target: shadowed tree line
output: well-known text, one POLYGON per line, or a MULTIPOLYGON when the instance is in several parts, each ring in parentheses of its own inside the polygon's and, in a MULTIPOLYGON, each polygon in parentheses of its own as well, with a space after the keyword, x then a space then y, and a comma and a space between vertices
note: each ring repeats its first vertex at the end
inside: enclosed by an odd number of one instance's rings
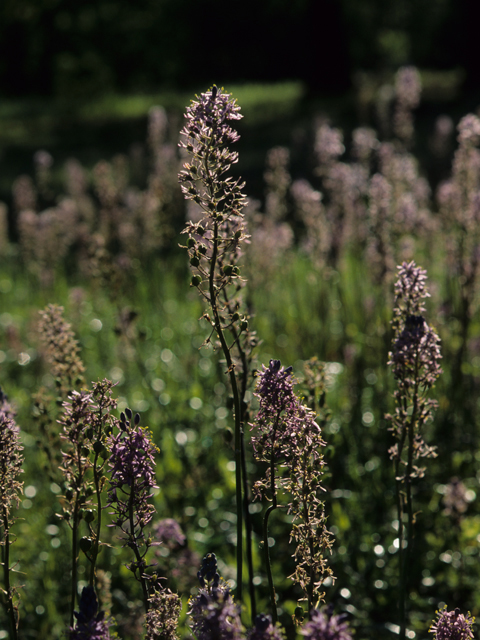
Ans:
POLYGON ((353 72, 358 69, 386 70, 405 64, 434 68, 464 67, 472 87, 480 74, 474 53, 474 0, 366 0, 250 0, 230 0, 227 11, 224 1, 215 0, 4 0, 0 5, 0 94, 6 97, 35 95, 76 98, 86 98, 108 91, 143 91, 161 87, 199 86, 216 78, 228 81, 298 78, 304 80, 312 93, 344 90, 349 86, 353 72))

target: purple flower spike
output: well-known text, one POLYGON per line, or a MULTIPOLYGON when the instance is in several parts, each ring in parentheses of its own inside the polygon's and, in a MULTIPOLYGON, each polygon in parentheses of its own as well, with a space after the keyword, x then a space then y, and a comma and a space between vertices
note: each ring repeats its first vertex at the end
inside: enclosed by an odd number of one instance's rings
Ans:
POLYGON ((109 463, 111 474, 107 506, 114 508, 111 513, 114 517, 113 526, 119 527, 124 533, 125 544, 141 546, 144 538, 143 529, 151 520, 156 508, 148 501, 152 497, 151 490, 157 487, 155 483, 155 462, 154 455, 158 450, 151 440, 151 435, 149 431, 139 426, 137 417, 132 419, 132 412, 127 408, 126 412, 129 421, 122 412, 119 432, 115 435, 110 436, 107 445, 110 452, 109 463))
POLYGON ((453 611, 448 611, 446 604, 443 609, 436 612, 438 617, 432 624, 429 631, 434 634, 434 640, 470 640, 474 638, 472 627, 476 619, 468 613, 467 615, 461 614, 458 608, 453 611))
POLYGON ((83 588, 80 600, 79 612, 73 612, 77 620, 76 627, 70 629, 69 640, 109 640, 110 636, 108 628, 108 624, 104 619, 104 612, 98 612, 98 601, 94 589, 90 585, 83 588))
POLYGON ((300 629, 300 633, 308 640, 352 640, 352 635, 348 623, 344 621, 344 615, 334 615, 330 616, 324 609, 312 611, 310 620, 300 629))

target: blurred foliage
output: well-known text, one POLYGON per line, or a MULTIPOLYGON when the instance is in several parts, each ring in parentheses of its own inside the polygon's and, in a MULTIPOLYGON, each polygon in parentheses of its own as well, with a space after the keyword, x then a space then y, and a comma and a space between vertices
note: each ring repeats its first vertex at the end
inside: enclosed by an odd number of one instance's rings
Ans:
MULTIPOLYGON (((53 394, 56 386, 42 355, 37 334, 38 311, 50 303, 62 304, 80 344, 87 382, 108 377, 115 382, 120 411, 127 406, 142 413, 142 423, 149 426, 160 449, 155 500, 158 518, 176 518, 187 536, 188 565, 166 552, 158 558, 167 578, 172 568, 182 567, 170 584, 181 589, 185 600, 196 588, 196 558, 214 550, 224 579, 235 579, 235 519, 233 454, 230 437, 231 405, 224 366, 214 349, 202 346, 210 327, 198 321, 204 310, 191 287, 186 257, 176 248, 185 213, 171 180, 178 158, 169 146, 149 143, 141 174, 134 157, 117 157, 85 173, 85 186, 76 191, 65 187, 66 167, 29 178, 37 192, 34 215, 45 223, 63 200, 75 200, 86 216, 92 207, 92 220, 82 219, 81 232, 60 261, 52 250, 38 258, 36 247, 0 236, 0 383, 17 409, 25 451, 25 495, 21 505, 18 538, 12 549, 22 584, 21 619, 25 637, 63 638, 65 622, 69 543, 67 530, 58 518, 60 486, 51 481, 39 442, 38 414, 31 398, 41 385, 53 394), (127 231, 134 234, 141 227, 135 198, 153 194, 158 197, 161 225, 158 245, 143 228, 140 242, 118 232, 131 215, 136 222, 127 231), (106 252, 87 256, 91 271, 80 271, 77 260, 85 257, 85 239, 104 231, 106 252), (99 168, 103 177, 111 172, 114 183, 98 184, 99 168), (102 224, 113 219, 109 236, 102 224), (153 162, 170 157, 170 165, 153 162), (41 277, 46 262, 49 277, 41 277)), ((393 282, 377 281, 366 251, 368 236, 359 222, 335 264, 322 263, 305 249, 305 224, 297 216, 290 191, 284 189, 283 218, 274 222, 290 225, 290 243, 275 253, 274 244, 248 256, 246 267, 251 285, 247 300, 253 315, 251 323, 262 342, 257 352, 258 366, 276 357, 302 378, 304 362, 315 355, 324 363, 327 378, 325 439, 328 468, 326 500, 330 528, 337 538, 331 562, 337 581, 327 586, 327 600, 352 620, 359 638, 387 638, 395 630, 398 577, 393 469, 387 453, 392 440, 383 415, 392 409, 394 381, 387 367, 393 282)), ((440 404, 434 423, 428 426, 427 441, 438 446, 438 458, 428 462, 426 476, 415 485, 416 528, 411 576, 410 623, 418 637, 424 637, 435 610, 444 602, 479 615, 478 570, 480 511, 478 499, 480 349, 478 312, 473 315, 462 339, 461 282, 447 258, 451 234, 436 225, 417 233, 400 230, 390 243, 395 252, 414 252, 417 263, 428 269, 430 292, 427 318, 441 334, 444 372, 434 392, 440 404)), ((115 547, 115 533, 106 528, 104 536, 113 546, 104 550, 100 565, 112 579, 112 612, 123 640, 136 640, 140 635, 129 623, 139 619, 139 591, 128 579, 126 551, 115 547)), ((281 619, 292 639, 295 634, 291 617, 299 594, 286 577, 293 572, 288 516, 277 513, 270 522, 273 568, 281 605, 281 619)), ((259 553, 262 505, 251 504, 259 610, 268 609, 266 580, 259 553)), ((295 152, 307 158, 311 183, 324 191, 327 206, 335 196, 314 169, 313 137, 316 127, 308 125, 295 152)), ((258 231, 269 210, 261 204, 248 217, 254 231, 258 231)), ((246 89, 240 101, 251 99, 266 102, 266 88, 246 89)), ((17 201, 10 220, 17 234, 21 208, 17 201)), ((431 220, 439 223, 439 209, 428 193, 431 220)), ((299 85, 288 85, 294 103, 299 85)), ((253 479, 256 465, 251 458, 247 469, 253 479)), ((364 193, 358 205, 368 207, 369 199, 364 193)), ((402 146, 396 148, 402 159, 409 155, 402 146)), ((176 139, 171 130, 165 139, 172 145, 176 139)), ((269 109, 284 108, 275 99, 269 109)), ((352 158, 349 139, 346 166, 352 158)), ((449 172, 451 153, 445 161, 449 172)))
POLYGON ((0 96, 50 96, 73 101, 112 93, 151 92, 159 88, 184 88, 214 81, 221 84, 242 81, 275 81, 287 78, 303 80, 312 92, 342 91, 349 86, 352 72, 360 69, 382 70, 405 64, 444 69, 458 66, 466 69, 473 86, 479 74, 471 58, 476 43, 472 23, 474 7, 472 0, 396 0, 386 3, 381 0, 297 0, 290 2, 275 0, 259 3, 254 0, 232 0, 228 12, 220 0, 68 0, 4 0, 0 6, 0 96))

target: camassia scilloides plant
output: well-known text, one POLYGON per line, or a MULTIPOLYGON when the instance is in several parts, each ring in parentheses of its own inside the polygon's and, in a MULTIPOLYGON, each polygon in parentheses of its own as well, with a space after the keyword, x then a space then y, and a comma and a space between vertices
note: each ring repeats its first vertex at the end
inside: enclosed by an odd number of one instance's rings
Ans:
POLYGON ((252 443, 256 460, 267 463, 265 477, 254 484, 255 497, 265 497, 271 502, 264 515, 263 530, 263 545, 269 585, 273 622, 277 621, 276 598, 270 560, 268 529, 269 516, 275 509, 283 507, 292 518, 291 538, 296 544, 294 555, 297 570, 289 577, 302 588, 309 612, 316 608, 323 597, 322 585, 327 577, 332 575, 324 553, 331 549, 333 539, 331 533, 327 530, 324 503, 320 496, 324 490, 321 484, 324 464, 322 449, 326 444, 322 437, 320 426, 316 423, 316 414, 303 403, 294 392, 292 368, 282 367, 279 360, 271 360, 268 368, 264 366, 259 376, 255 394, 259 400, 260 407, 252 426, 254 433, 252 443), (279 495, 283 496, 286 504, 280 504, 279 495))
MULTIPOLYGON (((178 176, 184 195, 197 206, 196 220, 188 221, 184 232, 188 237, 186 246, 194 274, 191 281, 207 304, 208 310, 203 316, 212 327, 207 342, 214 336, 223 353, 234 400, 237 526, 237 600, 242 603, 243 519, 248 513, 244 434, 246 411, 245 393, 247 388, 252 350, 256 343, 255 336, 249 332, 248 319, 240 295, 244 281, 241 277, 239 263, 242 247, 247 237, 242 211, 245 201, 241 180, 223 176, 238 159, 238 154, 228 147, 239 139, 229 122, 240 118, 239 109, 232 97, 213 87, 188 106, 181 145, 191 157, 178 176)), ((291 577, 304 591, 310 612, 323 596, 321 587, 326 576, 330 573, 323 553, 331 547, 331 537, 326 528, 320 481, 324 463, 320 449, 325 445, 314 413, 294 395, 291 369, 282 368, 279 361, 272 361, 260 376, 256 394, 260 402, 260 410, 253 424, 257 428, 253 441, 255 459, 268 463, 266 478, 255 485, 257 497, 264 496, 273 502, 265 513, 263 529, 266 569, 268 577, 273 623, 277 623, 277 607, 268 547, 268 520, 272 511, 280 506, 277 500, 279 490, 288 495, 289 503, 284 505, 293 519, 291 538, 297 543, 295 554, 296 570, 291 577)), ((247 523, 247 553, 252 613, 255 618, 255 600, 250 546, 252 537, 247 523)))
POLYGON ((407 615, 406 609, 410 587, 408 580, 413 545, 415 516, 414 512, 412 486, 414 480, 424 476, 425 469, 415 463, 421 458, 436 456, 435 447, 427 445, 423 438, 424 427, 432 418, 437 402, 427 396, 442 371, 439 362, 441 357, 439 345, 440 340, 434 329, 429 326, 423 316, 426 310, 424 301, 430 295, 426 287, 427 272, 411 261, 398 267, 398 279, 395 285, 395 302, 392 322, 393 342, 389 360, 397 385, 394 395, 395 401, 395 414, 386 416, 396 441, 390 449, 390 456, 394 463, 397 497, 398 532, 400 571, 399 615, 400 621, 400 639, 404 640, 406 631, 407 615))
MULTIPOLYGON (((196 287, 209 309, 203 316, 212 327, 207 342, 214 336, 214 346, 219 344, 223 355, 233 397, 237 524, 237 566, 236 593, 238 600, 242 602, 242 585, 244 513, 248 519, 248 509, 245 504, 248 496, 245 455, 244 432, 247 405, 245 399, 248 384, 252 350, 256 343, 255 335, 249 331, 248 317, 240 294, 245 281, 241 278, 239 262, 243 244, 247 237, 242 209, 246 201, 241 180, 225 176, 232 164, 238 161, 238 153, 230 150, 230 145, 238 140, 238 134, 229 123, 241 118, 236 101, 215 87, 203 94, 186 109, 186 123, 181 133, 184 138, 180 144, 190 157, 190 162, 185 162, 179 178, 184 196, 197 206, 197 221, 189 220, 183 232, 187 237, 187 248, 193 274, 190 285, 196 287)), ((247 519, 247 554, 252 612, 256 612, 253 586, 253 571, 249 523, 247 519)))

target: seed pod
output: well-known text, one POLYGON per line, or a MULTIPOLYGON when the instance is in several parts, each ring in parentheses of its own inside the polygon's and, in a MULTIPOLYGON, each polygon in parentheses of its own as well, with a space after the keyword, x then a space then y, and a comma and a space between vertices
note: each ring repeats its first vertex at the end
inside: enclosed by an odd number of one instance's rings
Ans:
POLYGON ((85 553, 89 551, 92 548, 93 544, 91 538, 85 536, 80 539, 79 544, 81 550, 85 553))

